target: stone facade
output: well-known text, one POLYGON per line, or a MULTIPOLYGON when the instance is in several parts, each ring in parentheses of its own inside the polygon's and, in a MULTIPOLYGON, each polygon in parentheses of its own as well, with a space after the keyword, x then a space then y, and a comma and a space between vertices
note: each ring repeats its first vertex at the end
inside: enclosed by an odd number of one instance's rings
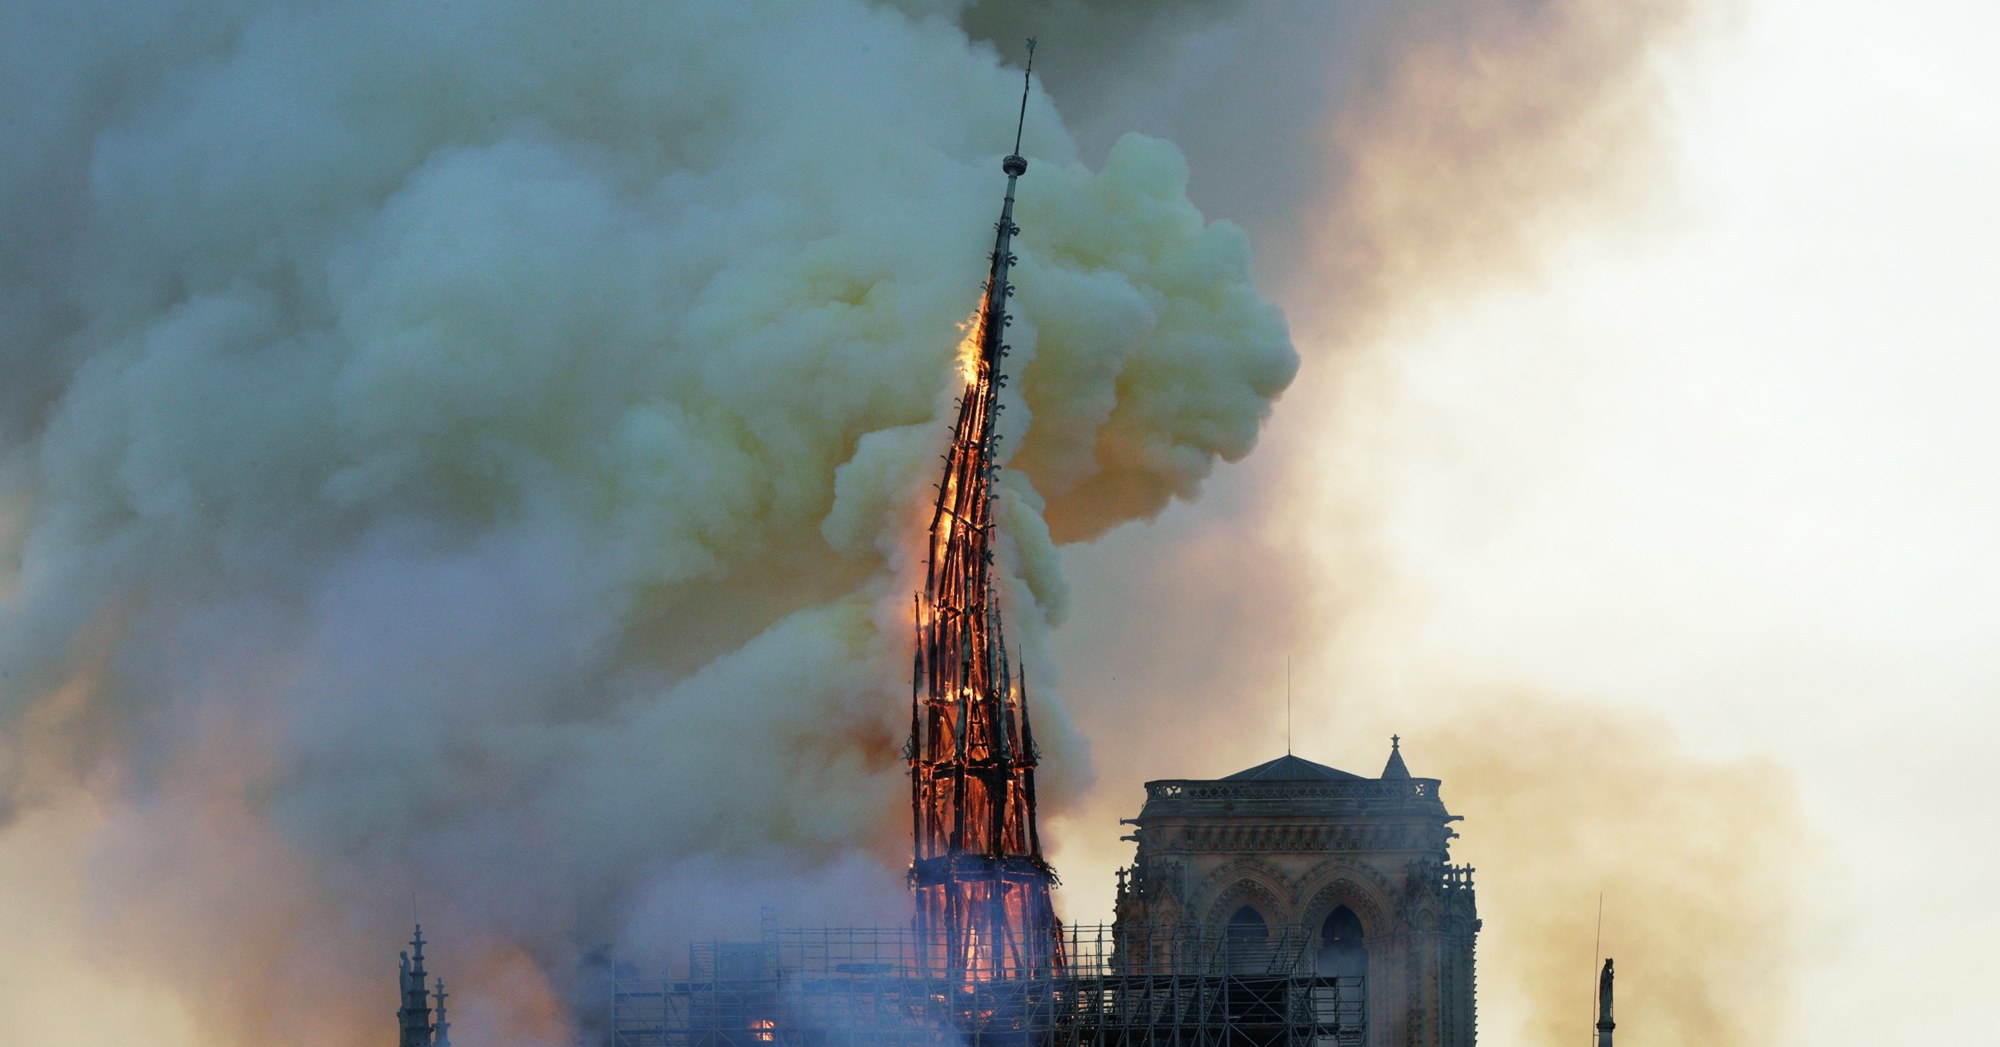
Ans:
POLYGON ((1338 979, 1343 991, 1366 992, 1361 1041, 1369 1047, 1470 1047, 1475 1043, 1473 953, 1478 923, 1470 869, 1448 864, 1454 821, 1439 798, 1439 780, 1411 777, 1396 747, 1380 778, 1368 778, 1288 755, 1222 779, 1149 781, 1146 804, 1134 820, 1137 859, 1120 877, 1115 937, 1124 962, 1135 969, 1184 969, 1191 974, 1220 965, 1247 978, 1282 965, 1311 964, 1323 979, 1338 979))

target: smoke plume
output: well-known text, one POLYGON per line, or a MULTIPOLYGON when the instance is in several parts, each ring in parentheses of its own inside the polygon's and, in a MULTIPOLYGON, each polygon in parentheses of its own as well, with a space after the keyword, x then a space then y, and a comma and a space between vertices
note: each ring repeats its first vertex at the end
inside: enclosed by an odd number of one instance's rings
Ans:
MULTIPOLYGON (((0 1014, 73 1006, 105 980, 165 996, 155 1035, 183 1021, 210 1043, 379 1041, 397 939, 416 896, 465 1042, 561 1042, 570 1030, 570 971, 602 950, 647 963, 690 934, 741 933, 766 899, 806 922, 900 916, 905 695, 912 562, 949 405, 956 324, 975 303, 1021 77, 952 22, 953 6, 606 2, 585 5, 21 4, 0 36, 5 175, 0 177, 0 507, 0 793, 13 820, 0 851, 43 850, 82 884, 39 932, 77 972, 36 999, 0 999, 0 1014)), ((1080 789, 1087 767, 1049 680, 1046 627, 1066 606, 1054 548, 1192 495, 1217 460, 1242 457, 1296 364, 1280 314, 1249 287, 1246 237, 1188 203, 1188 167, 1171 144, 1132 136, 1084 167, 1046 94, 1030 99, 1005 444, 1010 621, 1028 649, 1056 799, 1080 789)))
MULTIPOLYGON (((1448 3, 1376 6, 1270 2, 1188 32, 1169 47, 1179 69, 1138 90, 1108 87, 1071 120, 1086 143, 1104 123, 1141 126, 1181 142, 1197 172, 1196 199, 1246 226, 1297 331, 1304 364, 1259 453, 1194 505, 1069 553, 1077 610, 1059 638, 1081 727, 1092 739, 1101 780, 1088 805, 1059 821, 1057 862, 1073 882, 1104 882, 1132 853, 1095 828, 1137 813, 1145 779, 1228 774, 1286 751, 1374 775, 1399 731, 1414 774, 1441 776, 1450 809, 1468 816, 1453 853, 1480 866, 1482 1035, 1502 1042, 1558 1043, 1588 1035, 1596 893, 1607 893, 1606 948, 1621 965, 1620 1036, 1628 1043, 1748 1044, 1782 1039, 1809 905, 1795 874, 1808 833, 1791 774, 1771 764, 1674 737, 1642 712, 1644 689, 1557 688, 1517 674, 1527 661, 1558 677, 1595 637, 1552 630, 1512 662, 1444 628, 1479 617, 1441 611, 1471 604, 1493 615, 1532 615, 1533 580, 1492 593, 1493 576, 1459 572, 1509 520, 1533 473, 1492 441, 1480 413, 1541 410, 1491 390, 1466 390, 1452 363, 1424 358, 1409 336, 1466 298, 1539 280, 1553 248, 1580 234, 1630 238, 1674 208, 1673 143, 1663 130, 1663 74, 1732 22, 1734 3, 1448 3), (1220 70, 1187 105, 1156 104, 1188 70, 1220 70)), ((1452 332, 1461 352, 1505 359, 1513 347, 1474 330, 1452 332)), ((1615 604, 1645 580, 1609 575, 1581 583, 1615 604)), ((1517 645, 1528 628, 1495 631, 1517 645)))
POLYGON ((1696 40, 1729 23, 1736 0, 1653 0, 1613 5, 1553 0, 1546 2, 1416 5, 1399 15, 1390 31, 1409 40, 1406 47, 1373 53, 1355 84, 1364 101, 1339 109, 1320 137, 1339 174, 1318 208, 1324 226, 1307 271, 1344 289, 1339 306, 1316 317, 1336 340, 1357 348, 1379 343, 1385 333, 1375 327, 1399 312, 1535 274, 1548 247, 1580 226, 1614 221, 1642 227, 1674 190, 1660 172, 1672 155, 1661 131, 1662 73, 1696 40))
POLYGON ((1627 1043, 1686 1045, 1760 1043, 1788 1022, 1791 971, 1798 961, 1796 931, 1803 915, 1797 871, 1815 858, 1790 774, 1762 761, 1704 759, 1688 753, 1663 723, 1607 713, 1587 703, 1495 696, 1425 725, 1422 746, 1409 754, 1447 782, 1450 807, 1468 819, 1454 856, 1485 871, 1477 879, 1481 908, 1489 914, 1481 944, 1482 1032, 1504 1042, 1576 1042, 1592 1023, 1598 895, 1604 906, 1602 954, 1615 957, 1621 976, 1615 1014, 1627 1043))

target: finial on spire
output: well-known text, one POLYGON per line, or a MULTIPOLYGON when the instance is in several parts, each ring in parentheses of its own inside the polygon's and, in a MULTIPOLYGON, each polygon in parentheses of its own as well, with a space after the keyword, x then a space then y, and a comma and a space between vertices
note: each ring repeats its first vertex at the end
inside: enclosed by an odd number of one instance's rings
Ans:
POLYGON ((1027 38, 1028 60, 1024 69, 1024 89, 1017 124, 1017 133, 1012 152, 1003 162, 1003 170, 1009 175, 1018 176, 1024 173, 1027 165, 1020 152, 1025 123, 1025 110, 1031 89, 1031 72, 1036 42, 1034 38, 1027 38))

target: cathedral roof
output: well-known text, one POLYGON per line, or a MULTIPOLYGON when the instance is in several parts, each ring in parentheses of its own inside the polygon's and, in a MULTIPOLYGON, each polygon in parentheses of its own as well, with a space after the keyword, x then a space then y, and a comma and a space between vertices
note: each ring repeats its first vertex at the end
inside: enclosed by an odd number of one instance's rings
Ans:
POLYGON ((1340 780, 1363 780, 1361 776, 1287 754, 1281 757, 1227 776, 1221 780, 1232 781, 1262 780, 1267 781, 1340 780))

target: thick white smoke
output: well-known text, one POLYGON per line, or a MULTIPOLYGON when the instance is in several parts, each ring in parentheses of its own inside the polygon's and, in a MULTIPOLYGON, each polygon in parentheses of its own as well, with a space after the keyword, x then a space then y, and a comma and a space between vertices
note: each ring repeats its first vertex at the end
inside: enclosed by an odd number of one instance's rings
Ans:
MULTIPOLYGON (((809 922, 898 917, 910 573, 952 384, 955 325, 974 305, 1021 78, 939 10, 858 3, 102 4, 12 5, 0 49, 0 197, 0 787, 15 821, 0 850, 44 848, 49 871, 20 889, 82 875, 73 910, 41 931, 113 983, 154 985, 199 1022, 204 1043, 372 1043, 385 1032, 395 937, 415 894, 454 986, 454 1020, 466 1043, 565 1038, 569 973, 593 949, 651 961, 685 935, 742 932, 763 900, 809 922)), ((1185 165, 1172 145, 1132 137, 1096 172, 1081 166, 1048 98, 1030 100, 1007 435, 1006 513, 1012 633, 1026 645, 1056 798, 1086 773, 1046 671, 1045 632, 1064 602, 1053 547, 1190 496, 1217 458, 1241 457, 1297 364, 1280 317, 1249 287, 1246 239, 1187 203, 1185 165)), ((0 1013, 65 1006, 44 998, 0 1000, 0 1013)))

